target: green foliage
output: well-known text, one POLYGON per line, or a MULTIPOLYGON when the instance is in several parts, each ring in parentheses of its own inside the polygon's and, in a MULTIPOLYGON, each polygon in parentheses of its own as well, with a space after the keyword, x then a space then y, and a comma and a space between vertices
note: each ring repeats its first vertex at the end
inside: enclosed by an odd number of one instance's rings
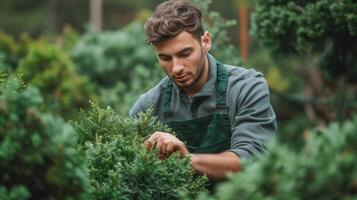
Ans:
POLYGON ((82 160, 75 148, 75 144, 74 131, 72 127, 64 122, 61 118, 57 118, 49 114, 40 113, 38 107, 44 102, 37 88, 31 87, 24 88, 22 81, 12 76, 8 78, 3 73, 0 77, 0 173, 0 199, 87 199, 86 194, 89 188, 89 184, 82 160))
POLYGON ((140 67, 154 68, 156 60, 155 54, 151 47, 146 44, 143 29, 143 22, 135 22, 118 31, 110 31, 101 33, 89 32, 83 35, 75 47, 72 52, 72 56, 80 73, 84 73, 90 76, 92 80, 105 87, 113 86, 119 79, 125 83, 128 82, 133 74, 135 68, 140 67))
POLYGON ((47 38, 34 39, 26 34, 22 34, 20 38, 16 41, 10 36, 0 32, 0 71, 5 72, 16 72, 22 75, 26 82, 35 86, 40 89, 40 92, 44 99, 45 104, 41 108, 63 116, 67 118, 78 112, 76 109, 80 107, 87 107, 89 99, 95 99, 94 90, 94 85, 88 81, 88 77, 78 75, 74 68, 73 62, 66 51, 72 47, 78 36, 73 30, 66 28, 62 36, 57 39, 57 44, 52 44, 47 38))
POLYGON ((0 32, 0 70, 2 71, 6 71, 10 73, 16 70, 21 59, 25 57, 28 52, 29 46, 35 42, 35 40, 25 33, 21 34, 18 40, 16 40, 11 36, 3 32, 0 32))
POLYGON ((357 4, 352 0, 345 0, 341 1, 327 0, 302 1, 280 0, 273 1, 257 0, 257 5, 252 17, 253 27, 252 31, 261 43, 275 52, 284 55, 304 55, 309 57, 313 57, 315 64, 321 67, 332 78, 337 78, 344 75, 349 81, 354 81, 357 74, 357 63, 353 56, 357 54, 357 13, 357 4))
POLYGON ((88 104, 88 100, 92 97, 91 92, 95 90, 85 77, 80 76, 76 73, 72 62, 66 53, 58 46, 50 44, 45 41, 37 41, 28 45, 28 49, 26 55, 20 61, 16 71, 20 74, 22 74, 25 81, 38 87, 45 99, 45 105, 49 106, 45 110, 50 110, 56 113, 59 113, 63 116, 67 117, 77 112, 72 108, 84 107, 88 104))
POLYGON ((30 195, 30 194, 26 188, 22 186, 15 186, 13 187, 9 190, 3 186, 0 186, 0 199, 3 200, 24 200, 29 199, 30 195))
POLYGON ((209 6, 212 2, 212 0, 194 0, 193 2, 200 8, 203 14, 203 20, 205 29, 210 32, 212 41, 212 48, 210 52, 219 60, 223 62, 228 64, 237 66, 243 64, 238 51, 232 44, 231 38, 228 35, 228 29, 236 24, 236 20, 227 20, 222 17, 218 12, 212 11, 209 10, 209 6))
POLYGON ((196 176, 188 157, 182 158, 177 154, 172 155, 164 160, 160 160, 157 156, 157 150, 147 150, 143 147, 143 143, 150 134, 157 130, 166 131, 170 131, 167 127, 162 124, 152 117, 152 111, 147 113, 141 113, 138 117, 132 118, 123 118, 110 108, 102 109, 94 104, 91 109, 86 111, 81 111, 79 121, 73 122, 78 136, 78 148, 84 155, 86 159, 93 190, 93 196, 98 199, 176 199, 179 192, 188 192, 193 195, 197 192, 205 191, 204 186, 208 178, 196 176))
POLYGON ((62 34, 60 36, 56 38, 56 42, 60 44, 66 51, 71 51, 74 47, 78 41, 80 36, 78 32, 71 26, 69 25, 65 25, 67 26, 64 26, 62 34))
POLYGON ((120 30, 100 33, 88 32, 82 36, 72 52, 72 56, 79 72, 87 75, 96 83, 100 86, 99 93, 101 97, 101 103, 113 107, 121 113, 127 114, 130 107, 139 95, 150 88, 162 78, 164 77, 164 73, 158 65, 156 61, 156 57, 152 47, 146 44, 143 27, 143 22, 137 21, 120 30))
POLYGON ((357 147, 357 115, 351 121, 347 121, 342 124, 332 123, 328 128, 321 130, 314 130, 308 135, 307 140, 303 148, 298 152, 291 151, 289 147, 279 142, 272 143, 270 146, 270 151, 253 161, 245 161, 243 168, 243 172, 231 175, 229 182, 225 183, 220 186, 216 195, 214 196, 201 195, 199 199, 218 199, 222 200, 251 199, 257 200, 262 199, 321 199, 326 200, 349 199, 357 199, 357 189, 356 185, 357 175, 355 168, 357 161, 355 154, 357 147))
POLYGON ((1 17, 0 25, 1 29, 5 30, 13 34, 19 34, 24 31, 27 31, 33 33, 37 33, 42 30, 43 30, 45 26, 49 19, 48 18, 49 11, 48 10, 50 3, 48 1, 47 5, 45 0, 32 1, 22 0, 17 0, 13 1, 0 1, 0 19, 1 17))
POLYGON ((281 133, 277 139, 279 143, 286 144, 292 151, 301 150, 304 145, 305 140, 309 132, 309 130, 315 126, 313 122, 309 120, 305 113, 293 107, 293 105, 286 103, 281 103, 281 105, 286 106, 286 111, 281 111, 284 112, 288 112, 288 109, 289 111, 294 113, 290 115, 292 116, 286 116, 285 120, 283 115, 280 120, 278 118, 278 127, 279 133, 281 133))
POLYGON ((18 60, 17 56, 18 46, 15 42, 13 38, 9 35, 6 34, 2 32, 0 32, 0 71, 9 71, 16 68, 18 60))

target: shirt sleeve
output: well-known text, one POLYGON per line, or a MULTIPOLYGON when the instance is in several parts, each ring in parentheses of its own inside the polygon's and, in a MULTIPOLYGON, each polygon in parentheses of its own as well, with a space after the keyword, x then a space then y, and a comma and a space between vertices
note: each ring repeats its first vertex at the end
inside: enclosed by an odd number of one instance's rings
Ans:
POLYGON ((158 115, 157 114, 159 110, 159 106, 161 102, 161 96, 163 88, 162 85, 163 85, 160 81, 160 83, 145 93, 141 95, 135 103, 134 103, 129 112, 129 116, 131 117, 136 115, 140 112, 144 112, 148 109, 152 107, 154 110, 154 115, 158 115))
POLYGON ((236 153, 240 158, 248 158, 259 152, 263 152, 266 148, 266 142, 277 133, 276 117, 270 102, 269 88, 264 78, 261 76, 254 76, 243 80, 232 88, 233 89, 232 102, 235 104, 232 116, 231 125, 232 133, 231 144, 231 148, 229 151, 236 153))
POLYGON ((143 102, 144 97, 145 99, 144 95, 141 95, 133 105, 130 110, 129 112, 129 116, 131 117, 136 115, 140 112, 145 111, 147 108, 147 104, 146 106, 143 102))

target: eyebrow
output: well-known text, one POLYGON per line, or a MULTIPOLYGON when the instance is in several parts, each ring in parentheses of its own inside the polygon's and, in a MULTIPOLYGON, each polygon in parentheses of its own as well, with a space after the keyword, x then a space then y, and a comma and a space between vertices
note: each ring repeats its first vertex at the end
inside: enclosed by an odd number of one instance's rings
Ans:
MULTIPOLYGON (((193 49, 193 47, 187 47, 175 53, 175 55, 179 55, 187 51, 192 51, 193 49)), ((171 56, 163 53, 159 53, 158 56, 171 56)))

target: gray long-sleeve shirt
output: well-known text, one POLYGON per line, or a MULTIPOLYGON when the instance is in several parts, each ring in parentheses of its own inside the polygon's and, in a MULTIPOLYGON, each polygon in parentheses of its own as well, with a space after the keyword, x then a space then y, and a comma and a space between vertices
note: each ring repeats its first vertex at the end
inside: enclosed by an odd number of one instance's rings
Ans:
MULTIPOLYGON (((231 151, 242 157, 249 157, 258 152, 264 151, 267 140, 273 137, 277 131, 276 117, 270 102, 269 88, 262 74, 252 69, 248 70, 246 68, 224 65, 228 74, 228 80, 226 96, 226 100, 231 127, 232 134, 231 143, 231 151)), ((170 78, 165 77, 154 87, 144 94, 140 96, 129 112, 130 117, 141 111, 146 111, 151 105, 154 109, 154 113, 160 121, 165 122, 168 120, 182 121, 205 116, 212 114, 215 110, 216 103, 215 94, 216 90, 215 88, 217 67, 215 58, 208 54, 209 64, 209 79, 200 92, 192 96, 187 96, 183 90, 174 83, 171 106, 173 114, 171 118, 164 118, 162 112, 164 91, 170 78)))

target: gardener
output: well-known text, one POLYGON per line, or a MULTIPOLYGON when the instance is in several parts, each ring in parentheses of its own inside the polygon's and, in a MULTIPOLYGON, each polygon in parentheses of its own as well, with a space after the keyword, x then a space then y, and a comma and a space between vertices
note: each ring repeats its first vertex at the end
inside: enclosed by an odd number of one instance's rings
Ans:
POLYGON ((212 180, 216 181, 223 180, 229 171, 237 172, 240 168, 240 159, 250 157, 256 153, 264 151, 267 140, 273 137, 276 131, 276 118, 269 99, 269 92, 267 84, 261 73, 251 70, 222 64, 208 53, 211 47, 210 33, 203 30, 200 10, 187 1, 171 0, 163 3, 157 7, 153 16, 148 19, 145 25, 145 30, 148 42, 154 46, 159 62, 167 76, 154 87, 140 97, 130 110, 129 115, 136 115, 139 111, 144 111, 150 107, 154 107, 154 114, 164 123, 168 124, 175 132, 176 136, 163 132, 154 132, 146 142, 149 148, 154 147, 160 149, 160 156, 166 157, 177 151, 182 155, 191 156, 192 167, 200 173, 204 173, 212 180))

